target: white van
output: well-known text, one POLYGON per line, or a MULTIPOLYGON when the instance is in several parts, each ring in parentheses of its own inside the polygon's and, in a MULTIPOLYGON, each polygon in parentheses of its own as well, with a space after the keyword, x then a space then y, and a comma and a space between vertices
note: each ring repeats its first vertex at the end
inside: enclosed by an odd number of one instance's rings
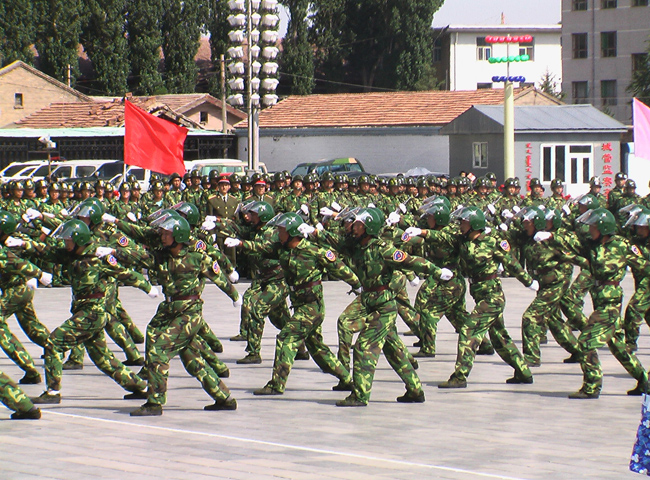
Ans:
POLYGON ((70 160, 61 162, 53 172, 59 179, 64 179, 89 177, 100 167, 105 164, 117 161, 118 160, 70 160))
POLYGON ((33 172, 37 168, 42 165, 43 165, 43 161, 30 161, 26 162, 14 162, 10 164, 6 167, 0 171, 0 182, 5 183, 12 180, 17 180, 13 177, 19 176, 33 172))
POLYGON ((208 176, 212 170, 217 170, 220 174, 225 173, 230 174, 234 173, 242 175, 245 174, 245 170, 247 166, 246 162, 236 159, 201 159, 203 160, 185 161, 185 165, 187 173, 198 170, 201 176, 208 176))

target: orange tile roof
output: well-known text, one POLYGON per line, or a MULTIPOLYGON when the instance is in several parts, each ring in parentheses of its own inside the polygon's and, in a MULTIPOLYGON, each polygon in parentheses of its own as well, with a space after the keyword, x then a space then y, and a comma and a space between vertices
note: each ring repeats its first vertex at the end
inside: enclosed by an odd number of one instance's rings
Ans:
MULTIPOLYGON (((260 114, 260 128, 345 127, 390 126, 437 126, 446 124, 474 105, 497 105, 503 102, 504 90, 487 89, 470 91, 432 91, 314 95, 302 96, 290 96, 272 107, 263 110, 260 114)), ((246 128, 246 122, 242 122, 236 126, 246 128)), ((516 89, 515 94, 521 93, 522 89, 516 89)))

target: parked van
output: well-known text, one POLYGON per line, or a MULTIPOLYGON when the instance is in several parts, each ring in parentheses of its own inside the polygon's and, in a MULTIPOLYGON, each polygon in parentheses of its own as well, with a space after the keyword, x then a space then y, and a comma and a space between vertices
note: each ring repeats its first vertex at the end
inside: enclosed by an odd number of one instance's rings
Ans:
POLYGON ((203 160, 187 161, 185 163, 187 172, 198 170, 201 176, 205 175, 209 175, 212 170, 216 170, 220 174, 225 173, 230 174, 235 173, 243 175, 247 166, 246 162, 236 159, 201 159, 203 160))
POLYGON ((298 164, 291 172, 292 176, 299 175, 305 175, 313 172, 321 176, 324 172, 341 173, 354 176, 362 175, 365 171, 361 163, 356 158, 350 157, 346 157, 344 158, 340 158, 325 160, 320 160, 313 162, 307 162, 298 164))
POLYGON ((5 183, 12 180, 15 180, 14 176, 23 175, 21 174, 29 173, 33 171, 40 166, 43 165, 43 161, 30 161, 26 162, 14 162, 10 164, 0 171, 0 182, 5 183))
POLYGON ((64 179, 88 177, 92 176, 102 165, 115 162, 117 160, 70 160, 63 162, 52 172, 60 179, 64 179))

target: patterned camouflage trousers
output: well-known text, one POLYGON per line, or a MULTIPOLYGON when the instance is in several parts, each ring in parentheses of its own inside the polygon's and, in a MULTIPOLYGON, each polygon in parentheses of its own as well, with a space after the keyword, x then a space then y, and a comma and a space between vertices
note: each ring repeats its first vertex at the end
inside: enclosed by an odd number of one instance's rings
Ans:
POLYGON ((33 359, 22 343, 20 341, 10 330, 6 321, 3 317, 0 321, 0 347, 11 360, 21 369, 26 372, 37 372, 33 359))
MULTIPOLYGON (((322 289, 320 295, 316 295, 315 300, 309 303, 302 303, 293 305, 293 314, 277 335, 272 379, 266 385, 280 392, 284 392, 286 384, 300 344, 304 342, 308 351, 313 359, 323 372, 328 373, 345 382, 350 381, 350 374, 346 367, 341 364, 323 340, 321 327, 325 317, 322 289)), ((318 286, 313 291, 316 293, 318 286)))
POLYGON ((522 378, 533 376, 523 356, 517 348, 505 327, 503 315, 505 307, 505 298, 499 279, 480 282, 471 285, 470 292, 475 301, 475 306, 472 312, 468 315, 466 323, 462 327, 459 335, 458 348, 455 370, 451 377, 458 380, 466 381, 472 369, 476 353, 485 335, 489 333, 490 339, 495 350, 502 359, 515 370, 516 374, 522 378))
POLYGON ((536 296, 522 316, 522 339, 524 356, 529 365, 541 362, 540 345, 541 339, 548 327, 557 343, 571 354, 580 354, 577 341, 568 325, 564 322, 561 314, 560 305, 561 300, 569 286, 570 278, 566 278, 565 280, 541 286, 536 296))
POLYGON ((29 289, 24 285, 8 288, 3 291, 3 306, 2 315, 7 318, 14 314, 18 323, 30 340, 44 349, 50 333, 48 329, 38 320, 32 303, 34 296, 34 291, 29 289))
POLYGON ((226 400, 231 393, 212 368, 206 364, 202 355, 204 348, 199 339, 198 335, 204 322, 202 318, 202 310, 203 302, 194 300, 185 300, 172 302, 162 302, 147 329, 146 350, 146 360, 145 365, 148 377, 148 403, 165 404, 170 361, 178 354, 187 372, 198 380, 207 394, 215 400, 226 400))
POLYGON ((583 374, 583 385, 581 390, 588 394, 599 393, 602 388, 602 369, 597 350, 605 345, 631 376, 640 382, 647 378, 645 370, 636 356, 626 350, 624 332, 622 328, 620 315, 622 292, 619 286, 603 286, 592 289, 592 297, 594 301, 594 310, 580 336, 578 342, 583 355, 581 363, 583 374))
POLYGON ((429 354, 436 354, 436 346, 437 324, 444 314, 447 317, 457 333, 466 321, 467 313, 465 299, 466 286, 464 278, 456 276, 447 282, 443 282, 432 276, 429 276, 418 291, 415 301, 415 309, 420 315, 420 337, 422 344, 420 351, 429 354))
POLYGON ((636 287, 635 292, 628 303, 625 312, 624 321, 625 341, 629 351, 636 351, 638 339, 640 335, 640 328, 644 318, 650 327, 650 278, 646 277, 639 281, 636 287))
POLYGON ((576 277, 571 284, 567 292, 562 298, 561 305, 561 309, 567 320, 567 324, 572 328, 580 330, 586 325, 587 319, 583 312, 584 308, 584 301, 585 297, 594 283, 593 279, 589 271, 582 270, 576 277))
POLYGON ((115 357, 112 352, 108 349, 104 335, 104 328, 108 318, 103 302, 87 302, 75 310, 73 315, 51 333, 45 351, 45 365, 47 386, 48 390, 60 390, 62 373, 62 357, 64 352, 80 345, 85 345, 91 359, 102 372, 109 376, 127 391, 140 391, 146 389, 146 383, 115 357))
POLYGON ((291 317, 286 298, 289 294, 289 288, 283 280, 264 284, 254 281, 244 294, 241 312, 241 322, 246 325, 244 329, 247 341, 246 353, 260 355, 261 341, 265 324, 265 319, 268 315, 269 320, 276 328, 281 329, 291 317))
POLYGON ((414 368, 409 360, 406 347, 397 333, 395 322, 397 314, 396 301, 388 301, 371 312, 366 310, 362 327, 354 347, 353 366, 353 393, 357 400, 368 404, 370 397, 374 375, 380 352, 383 352, 391 366, 398 374, 405 384, 408 391, 416 394, 422 391, 421 382, 414 368))
POLYGON ((4 373, 0 371, 0 400, 8 409, 18 412, 26 412, 33 408, 34 405, 29 398, 17 384, 8 376, 4 373))

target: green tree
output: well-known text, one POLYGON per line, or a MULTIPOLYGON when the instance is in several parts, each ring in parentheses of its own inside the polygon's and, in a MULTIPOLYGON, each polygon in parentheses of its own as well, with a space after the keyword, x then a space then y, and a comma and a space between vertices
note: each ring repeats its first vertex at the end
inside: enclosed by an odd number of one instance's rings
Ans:
POLYGON ((35 44, 39 55, 39 62, 41 71, 65 83, 70 69, 70 79, 72 85, 79 74, 78 57, 78 49, 80 41, 80 36, 84 20, 83 16, 84 8, 81 0, 33 0, 34 16, 36 20, 36 40, 35 44))
POLYGON ((631 81, 626 90, 635 97, 647 105, 650 105, 650 40, 645 54, 637 58, 635 62, 631 81))
POLYGON ((163 7, 162 0, 127 0, 127 21, 128 57, 131 67, 131 75, 130 82, 132 91, 139 95, 149 95, 165 93, 162 77, 160 71, 162 38, 159 18, 163 16, 163 7))
POLYGON ((307 16, 310 0, 284 0, 284 5, 289 8, 290 18, 283 44, 283 50, 281 62, 282 66, 282 85, 290 87, 290 93, 296 95, 303 95, 310 94, 314 88, 314 70, 313 47, 309 44, 307 16))
POLYGON ((197 68, 194 58, 198 50, 202 26, 207 16, 207 11, 200 0, 165 0, 161 29, 162 33, 162 44, 165 61, 165 83, 167 90, 171 93, 189 93, 194 92, 197 79, 197 68))
POLYGON ((538 85, 538 89, 558 99, 562 101, 566 94, 561 91, 561 86, 556 80, 556 76, 548 70, 546 70, 541 79, 538 85))
POLYGON ((231 14, 227 2, 222 0, 210 0, 209 5, 209 15, 206 24, 206 28, 210 35, 211 60, 213 67, 212 74, 209 79, 209 88, 212 95, 218 98, 221 96, 220 73, 220 55, 224 55, 227 62, 228 58, 227 51, 229 45, 228 31, 232 30, 226 18, 231 14))
POLYGON ((0 2, 0 67, 4 66, 17 60, 21 60, 27 63, 33 63, 34 58, 33 53, 30 47, 34 43, 35 33, 35 29, 33 21, 33 9, 31 0, 14 0, 0 2))
POLYGON ((92 83, 93 88, 109 95, 123 95, 128 91, 127 80, 129 72, 128 49, 128 44, 126 36, 126 0, 86 0, 87 16, 88 20, 82 33, 81 40, 85 50, 93 65, 95 77, 92 83))

